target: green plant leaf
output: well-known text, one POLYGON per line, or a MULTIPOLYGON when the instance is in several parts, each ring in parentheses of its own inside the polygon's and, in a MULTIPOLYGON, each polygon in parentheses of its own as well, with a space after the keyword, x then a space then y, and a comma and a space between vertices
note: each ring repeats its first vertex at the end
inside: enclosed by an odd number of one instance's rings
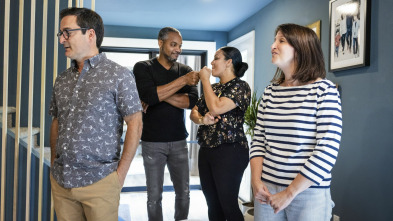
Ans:
POLYGON ((262 95, 261 95, 258 97, 257 89, 256 91, 255 89, 251 97, 250 104, 245 113, 245 123, 247 127, 246 131, 246 135, 247 134, 251 136, 252 139, 254 135, 254 129, 256 124, 258 109, 259 105, 262 100, 262 95))

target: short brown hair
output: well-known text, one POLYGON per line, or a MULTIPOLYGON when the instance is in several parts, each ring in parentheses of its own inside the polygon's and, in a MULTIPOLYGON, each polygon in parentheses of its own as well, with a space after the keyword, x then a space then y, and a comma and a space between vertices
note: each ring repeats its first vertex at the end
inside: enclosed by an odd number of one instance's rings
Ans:
MULTIPOLYGON (((60 13, 60 19, 62 19, 67 16, 76 16, 77 18, 77 25, 81 27, 81 28, 94 29, 96 36, 96 45, 98 49, 100 48, 103 40, 104 34, 104 25, 101 17, 95 12, 89 9, 85 8, 70 7, 72 8, 67 8, 63 9, 60 13)), ((86 30, 82 30, 82 34, 86 34, 86 30)))
MULTIPOLYGON (((278 26, 275 32, 275 36, 279 32, 281 32, 291 46, 294 48, 295 52, 294 58, 295 60, 295 70, 292 78, 298 81, 303 84, 317 79, 326 77, 324 58, 319 39, 315 32, 309 28, 302 26, 294 24, 283 24, 278 26)), ((275 75, 271 82, 280 84, 285 81, 285 76, 281 69, 278 67, 275 75)))

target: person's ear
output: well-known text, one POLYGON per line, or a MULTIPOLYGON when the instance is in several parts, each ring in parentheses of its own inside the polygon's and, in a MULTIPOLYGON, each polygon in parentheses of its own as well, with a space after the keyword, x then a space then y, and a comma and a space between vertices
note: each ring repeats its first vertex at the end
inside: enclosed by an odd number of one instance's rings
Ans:
POLYGON ((228 59, 227 61, 226 59, 226 67, 228 68, 232 66, 232 59, 228 59))
POLYGON ((161 48, 164 43, 164 41, 162 40, 158 40, 159 49, 160 48, 161 48))
POLYGON ((90 40, 91 40, 95 39, 96 35, 95 30, 93 29, 88 29, 86 34, 87 34, 90 40))

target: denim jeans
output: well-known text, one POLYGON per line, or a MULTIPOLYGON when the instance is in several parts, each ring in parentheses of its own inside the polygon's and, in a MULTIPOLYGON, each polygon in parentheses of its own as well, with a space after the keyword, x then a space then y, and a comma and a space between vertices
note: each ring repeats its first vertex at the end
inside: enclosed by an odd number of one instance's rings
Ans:
POLYGON ((358 38, 356 37, 357 38, 353 38, 353 53, 356 54, 358 53, 358 38))
POLYGON ((165 165, 167 165, 174 188, 176 197, 175 198, 175 211, 174 220, 180 220, 187 219, 189 210, 190 197, 189 182, 188 148, 185 140, 170 142, 148 142, 142 141, 142 153, 146 177, 147 195, 148 196, 147 205, 148 216, 150 221, 163 221, 162 208, 162 197, 165 165))
MULTIPOLYGON (((330 221, 332 213, 332 208, 334 207, 334 203, 331 198, 330 192, 330 188, 309 188, 304 191, 296 196, 292 202, 283 210, 276 214, 274 214, 273 208, 269 205, 264 204, 260 204, 256 199, 254 202, 254 220, 257 221, 324 221, 330 221)), ((264 182, 268 189, 271 194, 274 194, 283 191, 286 187, 264 182)))

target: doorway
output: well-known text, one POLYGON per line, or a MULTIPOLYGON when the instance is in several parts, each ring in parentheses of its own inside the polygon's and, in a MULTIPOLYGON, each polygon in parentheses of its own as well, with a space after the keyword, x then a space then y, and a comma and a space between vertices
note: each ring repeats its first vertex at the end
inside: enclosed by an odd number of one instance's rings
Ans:
MULTIPOLYGON (((159 49, 153 49, 131 48, 121 47, 102 47, 100 52, 105 52, 107 57, 132 71, 135 64, 140 61, 150 59, 159 55, 159 49)), ((200 185, 198 167, 197 168, 199 146, 196 141, 197 126, 188 117, 190 114, 191 110, 185 109, 185 120, 186 128, 189 134, 187 141, 189 150, 190 176, 190 190, 199 190, 201 189, 200 185)), ((127 175, 122 191, 123 192, 133 192, 146 191, 146 181, 142 157, 141 154, 141 147, 139 144, 137 151, 127 175)), ((194 70, 199 70, 207 64, 207 51, 193 50, 183 50, 182 54, 178 58, 178 62, 188 65, 194 70)), ((167 167, 165 168, 164 181, 164 191, 173 191, 173 187, 167 167)), ((127 127, 124 124, 122 140, 124 143, 124 135, 127 127)), ((199 82, 198 86, 199 96, 200 94, 200 84, 199 82)))
MULTIPOLYGON (((249 85, 252 93, 254 90, 254 71, 255 37, 255 32, 254 30, 228 43, 228 46, 236 47, 241 53, 243 61, 248 63, 249 68, 248 69, 243 77, 243 78, 249 85)), ((239 192, 239 198, 244 202, 249 202, 252 200, 253 196, 251 189, 252 189, 251 184, 251 170, 249 164, 244 172, 239 192)), ((247 135, 247 138, 250 146, 251 141, 251 137, 247 135)))

